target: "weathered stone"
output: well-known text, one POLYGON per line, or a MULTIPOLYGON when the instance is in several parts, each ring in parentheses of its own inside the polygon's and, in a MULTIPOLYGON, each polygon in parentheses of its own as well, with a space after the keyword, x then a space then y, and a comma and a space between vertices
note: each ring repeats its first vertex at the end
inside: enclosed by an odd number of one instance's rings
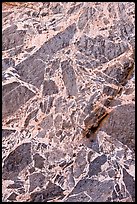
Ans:
POLYGON ((89 166, 89 172, 88 173, 89 177, 93 176, 94 175, 99 175, 97 174, 101 172, 101 167, 107 160, 107 156, 106 155, 102 155, 98 157, 91 162, 89 166))
POLYGON ((58 2, 55 7, 52 8, 53 15, 54 14, 62 13, 62 10, 63 8, 58 2))
POLYGON ((43 186, 45 183, 45 176, 41 173, 34 173, 30 175, 29 179, 30 183, 29 192, 31 192, 37 187, 41 187, 39 188, 43 187, 43 186))
POLYGON ((80 3, 80 4, 72 6, 67 12, 67 14, 71 14, 78 11, 83 4, 84 3, 80 3))
POLYGON ((14 46, 19 46, 23 44, 25 33, 26 35, 26 31, 24 30, 17 30, 17 26, 15 25, 12 26, 8 28, 3 31, 2 40, 3 44, 2 42, 2 49, 3 51, 9 49, 16 47, 14 46))
POLYGON ((135 138, 135 131, 134 133, 135 127, 135 106, 132 104, 124 104, 126 105, 122 105, 116 108, 110 113, 108 118, 106 122, 101 128, 100 130, 101 130, 105 131, 109 136, 110 134, 112 138, 116 138, 117 139, 121 142, 126 145, 131 149, 134 150, 135 148, 134 144, 135 138))
POLYGON ((66 87, 66 91, 69 96, 72 96, 77 94, 77 89, 76 78, 74 70, 72 66, 71 67, 71 62, 67 60, 65 62, 64 60, 61 64, 63 79, 64 83, 66 87))
POLYGON ((64 202, 88 202, 90 198, 83 192, 77 195, 70 196, 65 199, 64 202))
POLYGON ((2 137, 6 137, 10 135, 11 134, 16 132, 16 130, 4 129, 2 129, 2 137))
POLYGON ((37 108, 36 110, 32 111, 26 118, 24 124, 25 129, 28 125, 29 123, 29 122, 32 118, 36 117, 38 110, 37 108))
POLYGON ((30 202, 47 202, 47 201, 57 197, 61 197, 62 198, 64 197, 62 188, 58 186, 55 184, 54 184, 50 181, 46 189, 40 190, 42 191, 35 192, 31 194, 31 198, 30 202))
POLYGON ((9 186, 7 187, 13 189, 11 188, 15 189, 14 188, 16 189, 24 187, 23 183, 24 182, 20 180, 16 180, 16 181, 13 182, 15 183, 8 185, 9 186))
POLYGON ((21 172, 20 171, 24 169, 27 165, 31 163, 32 159, 31 158, 31 143, 23 143, 14 150, 8 155, 4 161, 3 172, 3 179, 14 179, 13 176, 14 174, 17 175, 21 172))
POLYGON ((52 55, 58 51, 68 46, 70 41, 73 37, 76 31, 76 26, 74 22, 73 24, 72 24, 65 29, 64 31, 59 33, 52 38, 48 41, 36 52, 37 54, 43 52, 44 52, 45 55, 52 55))
POLYGON ((70 195, 76 194, 80 193, 84 191, 87 191, 90 186, 91 188, 91 186, 94 181, 95 180, 89 179, 83 179, 79 181, 73 190, 70 195))
POLYGON ((14 67, 15 65, 15 61, 11 58, 4 58, 2 61, 2 70, 5 70, 10 67, 14 67))
POLYGON ((38 55, 36 55, 36 52, 35 54, 31 56, 19 64, 15 67, 17 71, 17 72, 20 76, 20 78, 24 81, 32 84, 36 86, 36 87, 40 87, 40 86, 42 83, 44 79, 45 65, 42 61, 38 59, 38 55))
POLYGON ((34 160, 34 166, 40 169, 44 168, 44 163, 45 159, 37 153, 33 156, 34 160))
POLYGON ((114 181, 110 180, 103 181, 101 182, 96 180, 94 181, 93 181, 87 191, 87 194, 91 197, 90 201, 93 202, 106 202, 106 201, 108 198, 109 197, 113 194, 112 193, 114 186, 114 181))
POLYGON ((26 87, 19 84, 21 83, 17 82, 12 82, 14 83, 7 84, 2 87, 3 100, 2 101, 2 116, 4 117, 8 116, 12 114, 16 111, 23 105, 31 98, 36 94, 30 90, 26 87))
POLYGON ((15 201, 18 194, 17 194, 13 192, 14 193, 11 193, 9 197, 7 199, 11 201, 15 201))
POLYGON ((53 124, 53 115, 51 114, 49 115, 44 119, 43 120, 40 125, 42 125, 40 126, 47 130, 50 130, 48 129, 52 128, 53 124))
POLYGON ((46 96, 47 95, 57 94, 58 92, 58 88, 54 81, 50 80, 48 81, 44 81, 43 94, 44 95, 46 96))
POLYGON ((123 180, 126 186, 128 191, 132 197, 133 201, 135 200, 135 182, 133 178, 125 169, 124 167, 123 170, 123 180))
POLYGON ((134 115, 135 91, 135 63, 135 2, 129 2, 90 2, 15 2, 2 2, 3 46, 2 58, 3 109, 2 156, 3 160, 2 167, 2 198, 3 202, 119 202, 133 202, 135 195, 134 187, 135 143, 135 119, 134 115))
POLYGON ((47 104, 46 114, 49 114, 50 113, 50 109, 51 109, 53 105, 54 97, 50 96, 52 97, 49 97, 47 104))
POLYGON ((107 86, 105 85, 103 89, 103 93, 107 95, 108 96, 114 96, 112 97, 116 96, 116 95, 118 91, 118 90, 113 88, 109 86, 107 86))

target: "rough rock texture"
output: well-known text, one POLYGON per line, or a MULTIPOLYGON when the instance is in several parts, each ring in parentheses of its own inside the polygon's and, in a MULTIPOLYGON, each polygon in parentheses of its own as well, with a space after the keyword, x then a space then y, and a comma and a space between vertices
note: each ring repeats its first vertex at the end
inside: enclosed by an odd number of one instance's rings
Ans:
POLYGON ((135 31, 135 3, 130 2, 27 2, 2 3, 2 27, 3 31, 2 40, 2 123, 3 127, 2 134, 2 186, 3 202, 59 202, 131 202, 135 201, 135 73, 134 69, 135 31))

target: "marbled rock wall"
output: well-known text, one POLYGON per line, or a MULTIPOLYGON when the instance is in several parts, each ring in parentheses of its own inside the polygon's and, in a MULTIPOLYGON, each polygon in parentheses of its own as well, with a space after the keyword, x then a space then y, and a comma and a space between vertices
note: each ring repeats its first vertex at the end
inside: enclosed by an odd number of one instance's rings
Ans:
POLYGON ((17 2, 8 4, 3 3, 2 12, 2 27, 3 31, 2 42, 2 120, 3 127, 2 134, 2 187, 3 201, 10 202, 44 202, 48 201, 77 202, 83 201, 88 202, 110 202, 118 201, 123 202, 134 201, 135 197, 135 112, 135 83, 134 70, 135 10, 135 4, 131 2, 34 2, 22 3, 17 2))

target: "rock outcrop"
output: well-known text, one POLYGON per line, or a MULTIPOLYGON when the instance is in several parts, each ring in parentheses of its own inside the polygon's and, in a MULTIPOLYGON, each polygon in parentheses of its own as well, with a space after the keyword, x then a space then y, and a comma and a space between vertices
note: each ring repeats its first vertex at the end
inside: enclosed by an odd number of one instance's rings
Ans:
POLYGON ((3 3, 2 8, 2 123, 2 186, 3 202, 83 202, 135 202, 135 73, 134 62, 135 40, 135 2, 129 2, 21 2, 3 3))

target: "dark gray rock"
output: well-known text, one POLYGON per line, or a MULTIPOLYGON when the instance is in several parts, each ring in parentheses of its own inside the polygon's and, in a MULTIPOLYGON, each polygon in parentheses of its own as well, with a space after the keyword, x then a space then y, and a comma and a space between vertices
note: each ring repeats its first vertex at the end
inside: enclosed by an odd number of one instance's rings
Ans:
POLYGON ((16 132, 16 130, 4 129, 2 129, 2 137, 6 137, 10 135, 11 134, 16 132))
POLYGON ((45 176, 41 173, 34 173, 30 175, 29 178, 30 183, 29 192, 31 192, 37 187, 38 187, 42 188, 45 183, 45 176))
POLYGON ((79 29, 82 30, 87 23, 88 21, 92 16, 95 12, 95 9, 92 7, 88 8, 86 8, 84 12, 80 15, 78 22, 78 24, 77 24, 79 29))
POLYGON ((45 67, 45 63, 40 60, 39 61, 39 57, 40 53, 36 54, 34 54, 16 66, 15 68, 21 79, 22 80, 35 86, 39 88, 42 83, 44 79, 45 67))
POLYGON ((63 8, 58 2, 55 7, 52 8, 53 15, 54 14, 62 13, 63 9, 63 8))
POLYGON ((104 76, 104 77, 106 80, 107 81, 113 83, 117 85, 125 85, 127 81, 127 79, 133 72, 134 63, 133 61, 129 59, 125 59, 124 61, 123 59, 122 66, 120 63, 116 63, 116 64, 106 68, 104 71, 104 73, 110 77, 112 77, 113 79, 111 79, 111 82, 109 78, 106 77, 108 76, 104 76), (114 80, 112 80, 114 79, 116 80, 114 83, 114 80))
POLYGON ((133 201, 135 201, 135 181, 133 177, 124 169, 126 168, 123 168, 123 180, 128 191, 132 197, 133 201))
POLYGON ((67 197, 64 201, 65 202, 88 202, 90 198, 83 192, 82 193, 75 195, 67 197))
POLYGON ((62 62, 61 65, 62 72, 63 78, 64 83, 66 87, 66 91, 69 96, 72 96, 77 94, 77 89, 76 78, 74 70, 72 66, 71 67, 71 62, 67 60, 66 60, 62 62))
POLYGON ((45 112, 47 108, 47 100, 44 100, 44 102, 40 102, 40 108, 43 113, 45 113, 45 112))
POLYGON ((15 201, 17 196, 19 195, 14 192, 12 193, 11 193, 9 197, 7 199, 11 201, 15 201))
POLYGON ((88 7, 80 16, 78 21, 78 25, 77 23, 79 29, 81 29, 79 30, 83 29, 86 24, 88 20, 88 7))
POLYGON ((47 80, 45 82, 44 80, 43 93, 44 96, 48 95, 57 94, 58 92, 58 88, 54 81, 52 80, 47 80))
POLYGON ((53 105, 54 97, 50 96, 48 99, 47 105, 46 114, 49 114, 50 113, 50 109, 51 109, 53 105))
MULTIPOLYGON (((91 38, 85 35, 84 35, 80 37, 79 41, 76 42, 79 51, 83 53, 88 56, 92 55, 96 59, 101 60, 102 63, 106 63, 109 60, 111 60, 117 57, 122 54, 129 49, 128 45, 126 42, 116 43, 115 42, 105 38, 101 35, 96 36, 95 38, 91 38)), ((93 60, 89 63, 93 64, 93 62, 91 62, 95 60, 93 60)))
POLYGON ((8 155, 4 161, 3 172, 3 179, 11 179, 11 180, 15 179, 13 175, 17 176, 20 172, 22 170, 29 164, 32 162, 31 155, 31 143, 24 143, 19 146, 13 151, 8 155))
POLYGON ((4 51, 8 49, 14 48, 14 47, 22 45, 24 41, 24 39, 26 32, 25 30, 17 30, 17 26, 16 25, 12 25, 14 26, 9 26, 11 27, 7 28, 3 31, 2 40, 2 50, 4 51))
POLYGON ((61 187, 55 184, 54 184, 50 181, 46 189, 42 189, 41 191, 37 191, 33 193, 31 193, 31 197, 30 202, 47 202, 48 200, 55 199, 57 197, 63 198, 64 197, 63 190, 61 187))
POLYGON ((87 179, 83 178, 85 179, 80 180, 72 191, 70 195, 76 194, 80 193, 84 191, 87 191, 89 187, 90 188, 93 184, 94 182, 95 181, 91 179, 87 179))
POLYGON ((60 60, 61 59, 57 58, 56 59, 52 61, 51 66, 51 68, 49 70, 49 76, 52 76, 56 71, 57 70, 59 69, 60 64, 60 60))
POLYGON ((101 171, 101 165, 103 165, 107 160, 107 156, 106 155, 103 155, 99 156, 92 161, 89 166, 89 172, 88 173, 89 177, 90 177, 94 175, 98 175, 101 171))
POLYGON ((87 194, 91 197, 90 201, 93 202, 106 202, 108 198, 109 197, 113 194, 112 193, 114 186, 114 181, 110 180, 108 180, 101 182, 96 180, 92 183, 91 183, 90 187, 87 190, 87 194))
POLYGON ((14 67, 15 65, 15 61, 11 58, 4 58, 2 61, 2 70, 5 70, 10 67, 14 67))
POLYGON ((34 162, 34 166, 40 169, 44 168, 44 163, 45 159, 40 155, 37 153, 33 156, 34 162))
POLYGON ((19 84, 21 83, 17 82, 12 82, 14 83, 7 84, 2 87, 2 93, 3 97, 2 104, 2 116, 5 117, 11 115, 21 107, 21 105, 23 105, 31 98, 36 94, 34 93, 26 87, 19 84))
POLYGON ((109 136, 110 134, 112 138, 115 138, 121 142, 125 145, 127 145, 130 149, 134 150, 135 148, 135 127, 135 108, 134 104, 124 104, 126 105, 122 105, 116 108, 109 114, 108 119, 100 129, 101 130, 105 131, 109 136))
POLYGON ((73 37, 76 31, 76 24, 74 23, 69 26, 63 31, 59 33, 45 43, 44 44, 36 53, 38 56, 41 52, 44 53, 46 55, 52 55, 58 51, 68 46, 70 41, 73 37))

